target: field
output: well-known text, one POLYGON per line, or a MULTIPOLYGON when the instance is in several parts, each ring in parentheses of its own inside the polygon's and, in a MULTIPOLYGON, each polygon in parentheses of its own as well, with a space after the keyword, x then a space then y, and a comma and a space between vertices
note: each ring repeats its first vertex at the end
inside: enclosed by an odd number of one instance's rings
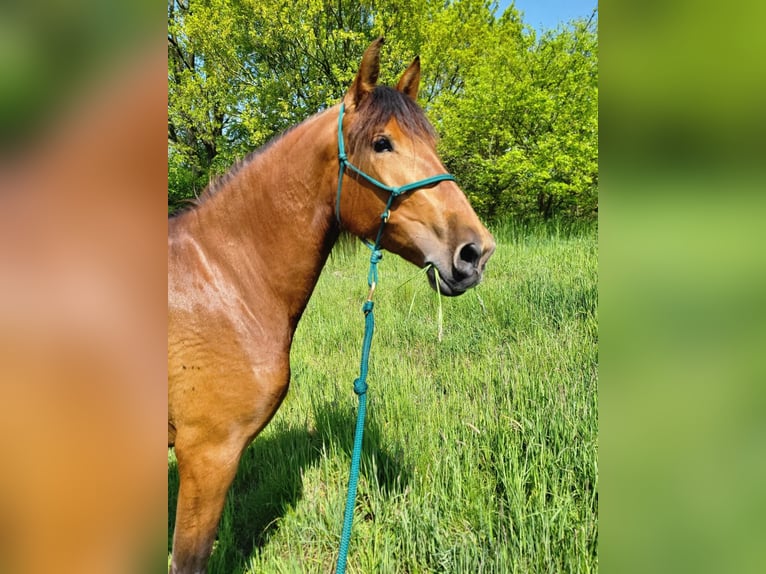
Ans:
MULTIPOLYGON (((456 299, 442 298, 439 322, 439 300, 419 271, 390 253, 383 257, 375 306, 376 330, 371 353, 367 418, 360 480, 347 572, 418 573, 597 572, 598 447, 597 386, 597 240, 595 226, 576 229, 507 226, 492 229, 499 244, 480 287, 456 299)), ((209 570, 212 574, 332 572, 337 557, 357 403, 351 387, 358 372, 363 323, 360 307, 366 295, 367 249, 337 249, 326 267, 297 332, 293 347, 291 389, 276 417, 245 454, 225 508, 209 570)), ((178 482, 172 452, 169 467, 169 543, 178 482)))

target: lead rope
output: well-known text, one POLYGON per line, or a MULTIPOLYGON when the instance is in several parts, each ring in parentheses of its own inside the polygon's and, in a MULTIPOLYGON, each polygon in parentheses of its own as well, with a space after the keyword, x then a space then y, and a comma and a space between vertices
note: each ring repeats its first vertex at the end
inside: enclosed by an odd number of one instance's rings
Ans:
MULTIPOLYGON (((359 396, 359 402, 349 480, 348 492, 346 501, 339 553, 336 569, 336 574, 345 574, 346 564, 353 521, 353 515, 358 481, 366 411, 366 403, 368 386, 366 381, 369 363, 369 356, 374 329, 374 315, 373 311, 374 303, 372 299, 377 281, 377 265, 382 257, 377 241, 372 250, 370 261, 370 269, 368 275, 368 284, 370 288, 367 301, 363 304, 362 309, 365 315, 365 329, 363 341, 359 376, 354 382, 353 390, 359 396)), ((378 234, 379 239, 386 221, 384 221, 378 234)))
POLYGON ((365 326, 359 376, 354 382, 354 392, 359 396, 359 405, 355 431, 348 490, 344 514, 344 519, 338 558, 335 574, 345 574, 359 474, 366 408, 368 386, 366 382, 369 364, 369 356, 374 328, 373 297, 378 281, 377 265, 383 257, 380 245, 385 225, 388 221, 391 207, 395 198, 406 192, 445 180, 455 180, 454 176, 445 173, 414 182, 400 187, 394 187, 386 185, 373 178, 349 162, 345 150, 342 126, 345 106, 341 103, 338 125, 338 148, 339 168, 338 183, 335 208, 336 218, 340 226, 340 201, 344 171, 347 167, 374 185, 389 192, 389 197, 384 211, 381 215, 381 222, 374 244, 365 241, 365 245, 371 249, 370 266, 367 279, 369 290, 368 297, 362 307, 365 317, 365 326))
POLYGON ((369 357, 374 329, 374 303, 372 299, 378 280, 378 264, 382 258, 380 243, 385 225, 388 220, 391 204, 395 196, 392 194, 381 217, 381 223, 374 245, 365 244, 371 249, 370 264, 367 280, 369 288, 368 297, 362 307, 365 318, 365 327, 360 365, 359 377, 355 379, 353 387, 355 393, 359 398, 359 404, 356 424, 347 495, 336 574, 345 574, 347 558, 353 522, 353 515, 358 482, 363 438, 368 386, 366 381, 369 367, 369 357))

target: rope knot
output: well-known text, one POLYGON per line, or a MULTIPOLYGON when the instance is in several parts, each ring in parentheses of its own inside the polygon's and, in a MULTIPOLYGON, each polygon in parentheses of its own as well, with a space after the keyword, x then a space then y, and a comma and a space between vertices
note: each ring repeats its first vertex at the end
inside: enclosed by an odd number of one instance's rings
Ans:
POLYGON ((366 393, 368 389, 367 382, 358 377, 354 382, 353 388, 356 395, 362 395, 366 393))
POLYGON ((383 255, 382 251, 381 251, 377 249, 373 249, 371 254, 370 263, 374 265, 378 263, 378 262, 382 260, 383 255))
POLYGON ((367 300, 369 301, 365 301, 362 307, 362 311, 366 314, 372 311, 373 310, 374 302, 371 300, 367 300))
POLYGON ((339 152, 338 156, 341 163, 343 163, 347 161, 347 154, 344 152, 339 152))

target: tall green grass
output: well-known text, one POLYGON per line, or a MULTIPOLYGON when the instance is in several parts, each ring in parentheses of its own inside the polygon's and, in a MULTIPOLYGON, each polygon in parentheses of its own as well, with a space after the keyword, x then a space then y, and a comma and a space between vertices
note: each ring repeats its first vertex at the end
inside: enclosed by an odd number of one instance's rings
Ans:
MULTIPOLYGON (((597 244, 595 228, 523 227, 508 224, 494 229, 498 245, 481 286, 456 299, 443 298, 443 340, 438 341, 438 300, 422 274, 407 282, 418 270, 388 253, 380 265, 380 283, 376 295, 376 331, 371 354, 369 402, 362 465, 348 568, 350 573, 596 572, 597 568, 597 244)), ((351 386, 358 372, 363 323, 361 304, 366 296, 367 250, 345 248, 330 259, 298 329, 293 346, 291 390, 273 421, 246 452, 226 506, 209 572, 287 573, 332 571, 338 550, 357 402, 351 386)), ((171 522, 174 511, 177 476, 172 462, 169 469, 171 522)))

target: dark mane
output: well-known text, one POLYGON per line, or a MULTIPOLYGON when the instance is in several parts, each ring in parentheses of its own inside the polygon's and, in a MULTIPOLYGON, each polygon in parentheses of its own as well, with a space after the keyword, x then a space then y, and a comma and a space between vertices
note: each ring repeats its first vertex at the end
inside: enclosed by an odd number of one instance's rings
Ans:
POLYGON ((169 220, 193 210, 215 194, 234 178, 239 171, 248 164, 258 155, 270 146, 275 141, 281 137, 281 135, 274 138, 262 146, 250 152, 242 158, 236 161, 225 173, 212 177, 208 184, 198 196, 183 200, 183 205, 169 214, 169 220))
MULTIPOLYGON (((200 203, 221 189, 237 175, 242 168, 249 164, 252 159, 261 153, 272 144, 273 139, 262 146, 251 151, 242 158, 235 161, 227 171, 222 174, 214 176, 197 198, 196 203, 200 203)), ((278 136, 275 140, 282 136, 278 136)))
POLYGON ((356 110, 358 118, 352 125, 348 135, 349 151, 353 151, 360 142, 370 142, 379 131, 394 117, 402 130, 412 136, 431 141, 436 140, 436 134, 421 108, 412 99, 395 89, 385 86, 377 86, 362 102, 356 110))
POLYGON ((168 217, 171 219, 193 210, 226 186, 237 174, 255 158, 263 153, 271 147, 278 141, 294 129, 301 125, 301 122, 287 129, 274 137, 266 143, 252 151, 242 158, 234 162, 230 168, 225 173, 212 177, 209 183, 197 197, 184 200, 184 205, 178 209, 174 210, 168 217))
POLYGON ((302 122, 288 128, 284 131, 277 135, 261 146, 250 152, 245 156, 237 161, 224 173, 213 178, 205 189, 200 194, 195 203, 198 204, 216 193, 224 187, 247 165, 256 157, 265 152, 286 135, 303 123, 302 122))

